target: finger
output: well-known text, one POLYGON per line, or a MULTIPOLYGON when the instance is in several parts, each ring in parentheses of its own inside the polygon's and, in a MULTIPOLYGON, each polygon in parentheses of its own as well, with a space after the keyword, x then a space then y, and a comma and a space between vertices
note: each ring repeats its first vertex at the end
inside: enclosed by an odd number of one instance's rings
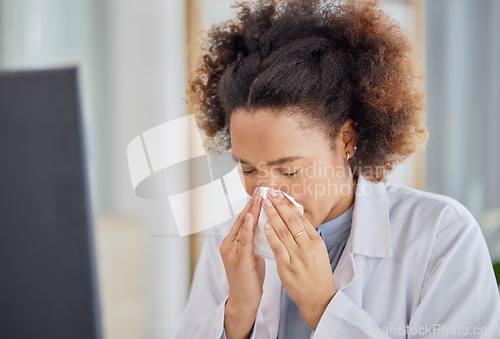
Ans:
POLYGON ((294 240, 292 235, 284 220, 281 217, 272 203, 269 199, 265 199, 263 203, 265 212, 269 219, 271 225, 277 235, 279 239, 284 245, 290 254, 294 253, 298 248, 298 244, 294 240))
MULTIPOLYGON (((254 230, 256 226, 259 218, 262 205, 262 200, 259 194, 259 192, 257 192, 254 197, 251 209, 248 213, 250 213, 252 216, 253 223, 251 224, 254 230)), ((241 226, 236 236, 239 240, 240 236, 239 235, 241 231, 241 226)), ((246 219, 246 214, 245 217, 246 219)))
POLYGON ((254 218, 251 213, 247 213, 245 218, 245 222, 243 224, 240 229, 237 237, 239 241, 238 245, 238 253, 248 253, 252 251, 253 245, 253 241, 254 231, 255 227, 254 218))
POLYGON ((234 237, 237 235, 240 228, 243 224, 246 213, 250 212, 251 209, 253 205, 256 194, 258 190, 258 186, 254 191, 252 196, 250 200, 247 203, 233 225, 229 232, 228 237, 234 240, 234 237))
POLYGON ((291 201, 283 195, 282 199, 280 194, 275 197, 273 197, 270 193, 268 198, 272 201, 273 205, 281 218, 284 222, 289 231, 292 235, 292 240, 294 235, 301 234, 294 239, 296 243, 304 245, 307 241, 309 236, 305 233, 299 233, 305 229, 305 228, 300 217, 301 213, 291 201))
POLYGON ((264 227, 267 240, 270 247, 274 254, 276 262, 290 263, 290 255, 285 246, 278 236, 272 225, 268 222, 264 227))
MULTIPOLYGON (((315 228, 314 227, 306 217, 303 213, 301 213, 297 206, 292 202, 288 199, 283 199, 285 204, 300 218, 301 223, 307 234, 309 238, 312 238, 318 234, 315 228)), ((294 239, 297 241, 298 238, 303 236, 305 234, 303 234, 298 237, 294 239)), ((295 236, 298 233, 294 233, 295 236)))

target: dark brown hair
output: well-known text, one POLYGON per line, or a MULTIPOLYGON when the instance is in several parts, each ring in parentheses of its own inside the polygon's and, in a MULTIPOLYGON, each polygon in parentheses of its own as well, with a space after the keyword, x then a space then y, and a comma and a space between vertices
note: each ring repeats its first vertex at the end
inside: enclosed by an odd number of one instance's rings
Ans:
POLYGON ((381 10, 376 1, 262 0, 252 2, 240 2, 235 6, 239 10, 236 18, 211 27, 203 43, 203 52, 198 67, 190 74, 187 94, 188 102, 194 105, 196 121, 208 138, 205 146, 209 151, 230 149, 229 119, 234 109, 283 108, 301 107, 300 114, 314 121, 333 141, 338 135, 340 126, 348 119, 354 120, 358 148, 350 163, 355 175, 361 174, 373 181, 385 180, 386 172, 415 151, 417 145, 427 139, 425 123, 423 88, 412 57, 410 42, 398 24, 381 10))

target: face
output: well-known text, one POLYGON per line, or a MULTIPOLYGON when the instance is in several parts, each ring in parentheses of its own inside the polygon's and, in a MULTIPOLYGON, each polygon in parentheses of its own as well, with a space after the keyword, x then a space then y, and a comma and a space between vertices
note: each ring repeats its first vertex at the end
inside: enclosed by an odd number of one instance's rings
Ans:
POLYGON ((325 134, 310 128, 305 129, 300 123, 305 117, 299 114, 285 114, 290 112, 267 109, 259 109, 251 113, 245 110, 236 110, 231 116, 230 126, 231 140, 231 150, 233 157, 237 162, 241 181, 250 196, 256 186, 264 186, 280 190, 288 194, 304 207, 304 214, 314 227, 324 222, 331 220, 341 214, 351 206, 354 200, 353 178, 346 159, 347 151, 352 157, 355 137, 350 119, 343 125, 332 149, 331 142, 325 134))

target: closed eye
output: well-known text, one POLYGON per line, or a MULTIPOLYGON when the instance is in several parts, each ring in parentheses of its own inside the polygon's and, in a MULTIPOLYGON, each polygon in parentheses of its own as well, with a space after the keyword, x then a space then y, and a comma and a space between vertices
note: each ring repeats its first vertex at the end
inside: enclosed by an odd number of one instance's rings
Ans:
POLYGON ((295 171, 297 172, 291 173, 286 173, 280 172, 286 177, 294 177, 300 170, 295 171))
MULTIPOLYGON (((297 172, 291 173, 287 173, 281 172, 282 175, 289 178, 292 177, 294 177, 300 170, 295 171, 297 172)), ((256 170, 247 171, 243 171, 242 169, 242 174, 247 176, 251 174, 251 173, 255 171, 256 170)))

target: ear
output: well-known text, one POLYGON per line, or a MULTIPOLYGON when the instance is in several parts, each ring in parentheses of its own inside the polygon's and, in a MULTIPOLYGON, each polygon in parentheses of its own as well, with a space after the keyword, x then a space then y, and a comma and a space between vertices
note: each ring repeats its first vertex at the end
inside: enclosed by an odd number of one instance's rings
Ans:
POLYGON ((347 119, 341 127, 340 132, 341 139, 344 145, 344 151, 345 153, 349 153, 351 157, 353 156, 355 152, 356 140, 355 124, 353 120, 351 119, 347 119))

